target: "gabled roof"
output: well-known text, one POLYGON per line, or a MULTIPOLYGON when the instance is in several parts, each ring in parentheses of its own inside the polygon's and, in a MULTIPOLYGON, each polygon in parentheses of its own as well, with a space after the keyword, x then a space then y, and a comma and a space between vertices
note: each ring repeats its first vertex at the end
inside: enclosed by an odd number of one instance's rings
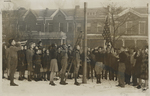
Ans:
POLYGON ((133 8, 135 9, 131 8, 128 8, 126 9, 117 15, 120 16, 121 16, 129 12, 130 12, 140 17, 142 17, 146 16, 146 11, 145 13, 146 10, 145 9, 141 9, 141 7, 139 11, 136 11, 140 8, 133 8), (144 14, 143 15, 143 13, 144 13, 144 14))
POLYGON ((67 16, 61 9, 57 9, 51 16, 52 20, 54 16, 60 11, 65 17, 66 19, 67 17, 67 16))
POLYGON ((36 17, 36 13, 35 15, 34 13, 30 8, 28 11, 27 10, 23 16, 23 21, 28 14, 30 13, 28 12, 32 12, 35 17, 36 17))
POLYGON ((46 13, 45 17, 49 17, 57 10, 55 9, 44 9, 40 10, 32 10, 32 12, 36 15, 37 19, 39 17, 44 17, 44 13, 46 12, 46 13))
POLYGON ((146 7, 144 8, 131 8, 134 10, 140 13, 141 14, 147 14, 147 8, 146 7))
MULTIPOLYGON (((29 11, 22 10, 24 11, 20 14, 23 14, 24 18, 30 11, 36 16, 36 18, 40 20, 40 19, 44 17, 45 14, 45 18, 52 20, 53 18, 59 11, 62 12, 67 20, 72 20, 75 14, 76 19, 77 18, 83 18, 84 16, 84 10, 83 8, 73 9, 51 9, 45 8, 47 9, 33 10, 27 10, 29 11)), ((99 18, 103 17, 102 18, 106 16, 105 9, 102 7, 98 7, 100 8, 88 8, 87 11, 87 17, 90 18, 99 18)), ((127 8, 125 9, 119 13, 119 16, 121 16, 129 12, 130 12, 140 17, 144 17, 147 16, 147 8, 127 8)))

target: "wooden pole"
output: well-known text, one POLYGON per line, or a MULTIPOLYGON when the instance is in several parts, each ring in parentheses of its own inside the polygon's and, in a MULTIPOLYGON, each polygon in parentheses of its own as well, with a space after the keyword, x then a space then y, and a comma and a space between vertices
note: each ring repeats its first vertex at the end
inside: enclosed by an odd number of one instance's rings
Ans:
MULTIPOLYGON (((149 37, 150 39, 150 6, 149 5, 150 3, 147 3, 147 8, 148 20, 148 50, 150 50, 150 46, 149 45, 150 41, 149 37)), ((150 60, 149 59, 150 59, 150 55, 148 56, 149 58, 148 59, 148 64, 150 64, 150 60)), ((149 69, 149 78, 150 76, 150 65, 148 69, 149 69)), ((149 83, 150 85, 150 80, 148 80, 148 82, 149 88, 150 86, 149 83)), ((150 94, 150 89, 148 90, 148 94, 150 94)), ((148 54, 150 54, 150 51, 148 51, 148 54)))
POLYGON ((83 70, 83 74, 82 83, 87 83, 86 77, 87 69, 87 59, 86 61, 87 53, 87 4, 88 3, 84 2, 84 47, 83 45, 84 51, 83 50, 84 54, 84 59, 83 70))

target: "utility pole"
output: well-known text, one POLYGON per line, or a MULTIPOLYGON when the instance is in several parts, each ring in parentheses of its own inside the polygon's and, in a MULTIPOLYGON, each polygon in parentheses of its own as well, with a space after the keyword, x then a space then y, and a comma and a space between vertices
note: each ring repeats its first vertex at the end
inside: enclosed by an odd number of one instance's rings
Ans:
MULTIPOLYGON (((148 23, 148 38, 150 37, 150 26, 149 28, 150 24, 149 21, 150 23, 150 6, 149 5, 150 3, 147 3, 147 8, 148 20, 147 19, 148 23)), ((148 50, 150 50, 149 43, 150 43, 150 39, 148 39, 148 45, 148 50)), ((148 64, 150 64, 150 60, 148 60, 148 64)), ((148 51, 148 54, 150 54, 150 51, 148 51)), ((148 83, 150 84, 150 80, 148 80, 149 82, 148 83)), ((150 91, 148 92, 149 94, 150 92, 150 91)), ((150 70, 150 65, 149 68, 150 70)), ((150 73, 150 71, 148 72, 150 73)), ((149 75, 150 78, 150 74, 149 75)))
POLYGON ((83 74, 82 83, 87 83, 86 77, 87 69, 87 59, 86 61, 87 53, 87 4, 88 3, 84 2, 84 47, 83 45, 84 51, 83 50, 84 54, 84 59, 83 70, 83 74))

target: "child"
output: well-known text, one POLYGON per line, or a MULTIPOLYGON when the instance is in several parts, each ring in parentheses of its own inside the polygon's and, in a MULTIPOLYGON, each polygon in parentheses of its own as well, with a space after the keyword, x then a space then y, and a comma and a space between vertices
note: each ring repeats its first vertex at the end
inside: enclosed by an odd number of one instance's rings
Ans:
MULTIPOLYGON (((45 82, 46 80, 46 74, 49 70, 50 66, 50 62, 51 58, 49 54, 49 50, 45 50, 43 58, 43 64, 42 62, 43 72, 43 76, 45 82)), ((48 77, 48 76, 47 75, 47 77, 48 77)))
POLYGON ((34 80, 39 81, 40 77, 40 69, 42 65, 41 64, 41 59, 40 50, 36 50, 36 52, 34 56, 34 60, 35 68, 36 79, 34 80))
POLYGON ((22 45, 21 50, 18 51, 18 64, 19 72, 19 76, 18 80, 23 80, 23 73, 25 70, 25 66, 24 68, 25 64, 24 65, 25 61, 25 55, 23 49, 24 49, 22 45))

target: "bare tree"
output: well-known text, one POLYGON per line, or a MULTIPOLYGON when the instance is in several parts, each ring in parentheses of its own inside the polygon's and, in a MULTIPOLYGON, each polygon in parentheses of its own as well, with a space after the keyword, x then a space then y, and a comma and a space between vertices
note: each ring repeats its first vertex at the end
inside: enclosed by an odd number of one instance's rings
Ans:
POLYGON ((12 39, 18 40, 22 40, 23 38, 23 30, 20 30, 18 24, 19 19, 19 15, 18 10, 3 10, 2 13, 3 11, 2 16, 2 21, 3 25, 2 30, 3 28, 3 33, 2 33, 4 37, 5 35, 5 40, 3 37, 3 41, 4 39, 6 43, 8 40, 14 38, 12 39))
POLYGON ((109 17, 109 24, 111 31, 110 29, 111 39, 111 43, 114 48, 116 46, 116 42, 120 39, 121 36, 126 34, 127 31, 134 31, 135 27, 139 26, 138 25, 138 23, 131 24, 133 25, 127 28, 125 26, 124 29, 120 30, 118 29, 120 29, 124 26, 123 25, 130 21, 136 22, 137 21, 139 17, 137 16, 132 15, 129 11, 128 13, 121 15, 118 14, 122 12, 125 10, 127 10, 127 8, 123 8, 122 6, 118 6, 115 4, 111 4, 106 7, 104 7, 104 9, 103 13, 107 16, 109 17))

